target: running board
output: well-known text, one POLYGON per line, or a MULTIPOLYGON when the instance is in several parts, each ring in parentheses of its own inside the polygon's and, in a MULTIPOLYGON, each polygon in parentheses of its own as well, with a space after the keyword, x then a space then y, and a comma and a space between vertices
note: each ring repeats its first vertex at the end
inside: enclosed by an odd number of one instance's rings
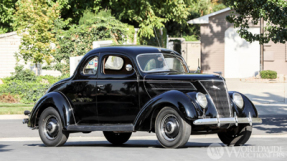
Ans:
POLYGON ((71 125, 67 126, 67 131, 80 132, 97 131, 117 131, 126 132, 130 132, 134 131, 134 127, 133 124, 97 124, 93 125, 71 125))

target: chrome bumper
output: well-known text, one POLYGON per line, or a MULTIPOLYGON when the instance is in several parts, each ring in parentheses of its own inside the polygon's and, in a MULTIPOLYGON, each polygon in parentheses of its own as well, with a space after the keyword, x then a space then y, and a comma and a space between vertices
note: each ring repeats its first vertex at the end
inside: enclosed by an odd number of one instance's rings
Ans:
POLYGON ((222 118, 216 117, 218 118, 212 118, 198 119, 193 122, 194 125, 217 125, 219 127, 223 124, 236 124, 234 125, 238 126, 238 124, 250 124, 251 127, 253 123, 262 123, 262 119, 260 118, 252 118, 250 113, 249 112, 249 117, 243 118, 238 118, 235 113, 234 118, 222 118))

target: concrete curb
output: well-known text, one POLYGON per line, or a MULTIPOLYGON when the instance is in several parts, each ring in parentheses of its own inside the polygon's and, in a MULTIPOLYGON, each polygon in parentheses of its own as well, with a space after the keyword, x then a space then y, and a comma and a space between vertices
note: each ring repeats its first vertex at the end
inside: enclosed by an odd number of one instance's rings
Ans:
POLYGON ((28 118, 28 116, 24 115, 0 115, 0 120, 14 120, 28 118))

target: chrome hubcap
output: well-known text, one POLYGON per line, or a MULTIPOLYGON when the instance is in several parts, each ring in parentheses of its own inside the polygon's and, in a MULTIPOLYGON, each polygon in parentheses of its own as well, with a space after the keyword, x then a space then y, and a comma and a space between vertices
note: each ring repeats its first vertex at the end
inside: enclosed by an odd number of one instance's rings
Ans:
POLYGON ((47 138, 51 140, 53 140, 57 137, 59 130, 59 126, 58 121, 55 116, 48 116, 44 125, 45 126, 44 128, 44 132, 47 138))
POLYGON ((180 127, 179 129, 179 124, 176 116, 172 114, 169 114, 167 115, 162 119, 161 124, 161 133, 166 140, 171 141, 175 140, 175 139, 178 135, 179 131, 180 127))

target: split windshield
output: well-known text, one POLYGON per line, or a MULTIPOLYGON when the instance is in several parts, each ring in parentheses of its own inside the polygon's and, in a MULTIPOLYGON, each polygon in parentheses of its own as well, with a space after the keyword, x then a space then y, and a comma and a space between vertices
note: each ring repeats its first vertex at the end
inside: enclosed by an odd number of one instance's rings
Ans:
POLYGON ((141 54, 137 56, 137 60, 138 64, 143 72, 177 72, 186 73, 187 71, 187 69, 183 61, 180 57, 171 54, 153 53, 150 53, 146 54, 141 54))

